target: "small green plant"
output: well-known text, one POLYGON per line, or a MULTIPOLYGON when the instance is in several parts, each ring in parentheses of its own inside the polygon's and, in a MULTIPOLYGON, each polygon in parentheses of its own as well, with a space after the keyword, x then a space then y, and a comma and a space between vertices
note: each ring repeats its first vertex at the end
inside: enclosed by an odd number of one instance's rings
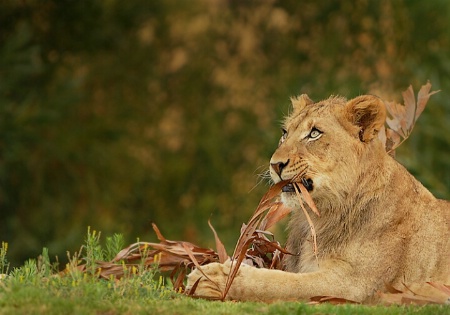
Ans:
MULTIPOLYGON (((57 272, 57 264, 51 264, 49 257, 47 248, 43 248, 42 254, 37 259, 30 259, 26 261, 23 266, 19 267, 13 269, 8 276, 8 280, 12 282, 25 283, 36 283, 42 279, 47 279, 57 272)), ((6 257, 3 258, 6 260, 6 257)))
POLYGON ((39 275, 40 277, 37 266, 36 261, 35 259, 30 259, 26 261, 25 260, 24 266, 16 268, 14 268, 11 272, 9 276, 11 276, 8 278, 21 282, 19 283, 28 282, 35 282, 35 281, 39 275))
POLYGON ((48 248, 44 247, 41 255, 39 255, 37 262, 37 266, 38 272, 41 276, 45 277, 49 277, 55 272, 58 270, 58 261, 53 264, 51 262, 49 256, 48 248))
POLYGON ((86 253, 84 259, 86 263, 86 268, 93 276, 97 270, 97 261, 103 261, 104 257, 102 248, 100 244, 100 240, 101 232, 94 230, 91 233, 90 227, 88 227, 87 232, 87 236, 85 242, 86 243, 84 248, 86 253))
POLYGON ((2 245, 0 251, 0 273, 1 275, 5 275, 8 273, 9 269, 9 263, 7 260, 6 256, 8 248, 8 243, 4 242, 2 242, 2 245))
POLYGON ((115 234, 111 237, 106 237, 105 250, 104 257, 107 261, 111 261, 117 254, 121 250, 125 247, 125 243, 123 235, 119 234, 115 234))

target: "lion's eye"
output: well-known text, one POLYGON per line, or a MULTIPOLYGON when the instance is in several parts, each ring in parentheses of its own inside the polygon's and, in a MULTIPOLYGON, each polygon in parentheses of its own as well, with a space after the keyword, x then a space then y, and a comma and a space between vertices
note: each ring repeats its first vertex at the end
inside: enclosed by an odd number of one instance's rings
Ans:
POLYGON ((284 142, 287 137, 288 132, 284 129, 280 130, 282 131, 282 135, 280 139, 279 144, 280 145, 284 142))
POLYGON ((316 128, 312 128, 312 129, 308 136, 311 139, 315 139, 319 138, 322 134, 322 132, 316 128))

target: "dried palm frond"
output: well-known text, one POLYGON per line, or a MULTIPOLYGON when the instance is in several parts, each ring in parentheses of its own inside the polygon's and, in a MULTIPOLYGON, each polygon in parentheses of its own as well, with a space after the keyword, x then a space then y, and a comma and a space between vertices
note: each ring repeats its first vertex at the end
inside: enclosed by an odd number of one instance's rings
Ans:
POLYGON ((389 101, 384 102, 387 110, 391 117, 386 117, 386 127, 381 129, 379 133, 379 138, 385 146, 386 150, 389 154, 394 155, 395 149, 403 143, 411 134, 417 120, 423 111, 430 97, 431 96, 439 92, 439 91, 430 92, 432 84, 428 81, 425 85, 422 86, 418 93, 416 101, 413 89, 411 85, 402 94, 404 102, 404 105, 389 101))

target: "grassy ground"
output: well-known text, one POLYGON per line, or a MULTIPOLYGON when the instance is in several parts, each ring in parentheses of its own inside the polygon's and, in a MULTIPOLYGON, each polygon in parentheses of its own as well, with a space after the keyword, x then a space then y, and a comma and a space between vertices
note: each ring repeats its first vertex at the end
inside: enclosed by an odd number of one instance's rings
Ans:
POLYGON ((24 285, 2 285, 0 296, 0 314, 134 314, 266 314, 434 314, 450 314, 450 308, 443 306, 393 306, 389 307, 375 306, 342 305, 336 306, 324 304, 313 306, 300 303, 277 303, 271 304, 253 303, 218 302, 198 300, 182 296, 172 296, 168 294, 163 294, 159 297, 153 293, 145 290, 141 292, 133 291, 118 291, 105 285, 82 284, 75 287, 71 286, 47 289, 43 287, 26 284, 24 285))
POLYGON ((7 245, 3 243, 0 252, 0 273, 3 274, 0 280, 0 314, 176 314, 340 314, 450 314, 450 307, 439 305, 417 306, 364 306, 347 304, 336 306, 327 304, 315 305, 308 305, 298 302, 265 304, 261 303, 220 302, 195 299, 175 293, 155 269, 145 269, 139 266, 122 279, 99 279, 95 273, 95 260, 108 259, 123 246, 120 236, 109 237, 104 250, 99 243, 100 235, 88 230, 86 242, 78 254, 72 256, 64 274, 59 273, 56 265, 50 263, 46 249, 37 260, 28 260, 22 267, 9 270, 6 257, 7 245), (86 271, 80 271, 80 263, 86 264, 86 271))

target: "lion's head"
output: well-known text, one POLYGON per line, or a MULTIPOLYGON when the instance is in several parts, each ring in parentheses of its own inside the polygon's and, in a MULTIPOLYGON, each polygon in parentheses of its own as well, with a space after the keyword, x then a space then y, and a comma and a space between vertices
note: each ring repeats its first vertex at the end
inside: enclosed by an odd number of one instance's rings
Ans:
MULTIPOLYGON (((282 131, 283 133, 278 146, 270 161, 270 172, 272 179, 276 183, 282 180, 290 180, 301 183, 309 190, 316 203, 325 199, 336 200, 336 195, 342 199, 350 192, 355 190, 360 178, 364 175, 368 168, 376 167, 380 155, 387 156, 384 148, 377 136, 379 130, 383 127, 386 116, 386 111, 383 103, 378 97, 367 95, 360 96, 348 101, 341 97, 334 97, 315 103, 305 94, 292 99, 293 112, 286 118, 282 131)), ((294 187, 290 184, 283 188, 282 199, 288 206, 295 207, 298 201, 295 195, 294 187)))

